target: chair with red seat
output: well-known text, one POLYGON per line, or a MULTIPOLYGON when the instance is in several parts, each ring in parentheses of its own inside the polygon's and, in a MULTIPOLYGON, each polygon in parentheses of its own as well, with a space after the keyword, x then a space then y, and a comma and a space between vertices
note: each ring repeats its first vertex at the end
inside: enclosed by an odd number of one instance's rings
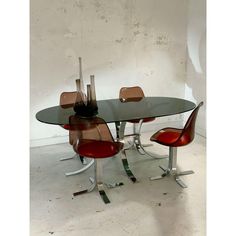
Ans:
POLYGON ((176 181, 181 187, 185 188, 187 187, 185 183, 178 177, 184 175, 192 174, 195 173, 191 170, 189 171, 177 172, 177 147, 179 147, 187 145, 193 141, 195 134, 195 125, 198 112, 200 108, 203 104, 203 102, 201 102, 193 111, 189 117, 183 129, 171 128, 165 128, 160 130, 151 136, 150 140, 152 141, 169 147, 169 158, 168 167, 166 168, 162 166, 159 167, 165 172, 160 176, 152 177, 149 179, 153 180, 160 179, 168 175, 173 175, 176 181))
MULTIPOLYGON (((139 101, 144 97, 145 97, 144 93, 141 87, 137 86, 132 86, 134 87, 123 87, 121 88, 119 93, 119 97, 122 102, 135 102, 139 101)), ((133 124, 133 144, 141 154, 148 154, 141 143, 140 139, 141 129, 142 123, 145 123, 150 122, 155 120, 155 118, 146 118, 142 119, 138 119, 130 120, 128 122, 133 124), (144 152, 140 152, 141 149, 144 152)), ((119 129, 118 127, 117 130, 119 129)))
MULTIPOLYGON (((95 178, 90 178, 91 183, 92 181, 92 186, 88 189, 77 192, 72 195, 76 196, 85 193, 91 192, 93 190, 97 187, 99 193, 101 197, 105 204, 110 203, 110 201, 107 196, 104 189, 102 178, 102 159, 112 157, 119 153, 123 147, 123 143, 114 140, 110 131, 107 125, 104 120, 98 117, 85 118, 81 118, 75 115, 70 117, 70 126, 73 127, 73 130, 77 130, 78 134, 78 139, 76 143, 74 143, 73 148, 79 155, 94 158, 95 164, 95 178)), ((116 183, 112 184, 108 184, 107 187, 114 187, 123 185, 123 183, 116 183)))
MULTIPOLYGON (((82 97, 78 98, 78 96, 82 96, 76 91, 72 92, 65 92, 61 93, 60 98, 60 105, 62 108, 66 108, 73 107, 76 100, 77 99, 82 100, 82 97)), ((68 131, 69 129, 69 142, 72 146, 77 139, 77 132, 72 129, 69 124, 65 124, 61 126, 68 131)), ((88 164, 87 163, 86 159, 82 156, 80 156, 76 153, 74 156, 70 157, 62 158, 60 159, 61 161, 68 160, 78 157, 79 157, 82 164, 84 165, 88 164)), ((65 174, 68 176, 76 174, 81 173, 81 170, 76 170, 78 171, 75 171, 67 173, 65 174)))

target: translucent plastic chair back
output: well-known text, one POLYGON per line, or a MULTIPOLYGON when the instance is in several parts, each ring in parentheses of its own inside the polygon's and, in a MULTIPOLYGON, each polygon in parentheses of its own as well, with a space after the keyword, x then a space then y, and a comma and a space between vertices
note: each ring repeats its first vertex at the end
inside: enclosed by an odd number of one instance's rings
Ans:
POLYGON ((77 94, 77 92, 75 91, 73 92, 65 92, 61 93, 60 98, 60 105, 64 108, 73 106, 76 100, 77 94))
POLYGON ((84 139, 88 140, 107 141, 114 142, 113 136, 112 135, 107 125, 104 120, 98 117, 84 118, 82 118, 78 116, 71 116, 70 119, 70 125, 73 129, 77 131, 79 135, 78 134, 79 139, 84 140, 84 139))
POLYGON ((137 86, 132 86, 134 87, 123 87, 120 89, 119 96, 120 100, 124 102, 134 101, 138 101, 142 99, 145 96, 143 90, 142 91, 141 87, 137 86))
POLYGON ((198 112, 200 108, 203 104, 203 102, 201 102, 194 110, 189 117, 184 127, 180 136, 177 140, 173 145, 174 146, 183 146, 188 144, 192 142, 195 136, 195 126, 198 113, 198 112))

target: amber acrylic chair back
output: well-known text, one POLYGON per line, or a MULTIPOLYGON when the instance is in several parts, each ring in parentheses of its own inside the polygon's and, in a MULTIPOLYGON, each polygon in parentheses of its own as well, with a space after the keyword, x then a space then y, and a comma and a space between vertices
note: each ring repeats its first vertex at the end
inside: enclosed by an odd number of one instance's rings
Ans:
POLYGON ((203 104, 203 102, 201 102, 194 110, 189 117, 184 127, 180 136, 174 144, 173 146, 181 146, 178 144, 186 145, 193 141, 193 140, 195 136, 195 126, 198 112, 200 108, 203 104))
POLYGON ((77 92, 75 91, 73 92, 65 92, 61 93, 60 98, 60 105, 64 108, 68 107, 65 105, 69 105, 72 106, 75 102, 77 94, 77 92))
POLYGON ((105 121, 99 117, 83 118, 80 117, 75 115, 70 117, 70 126, 74 128, 72 129, 78 131, 78 136, 80 140, 86 140, 103 141, 107 141, 114 142, 113 136, 112 135, 105 121))
POLYGON ((134 87, 122 87, 120 90, 119 97, 123 102, 128 101, 126 102, 131 101, 139 100, 145 96, 143 91, 141 87, 137 86, 132 86, 134 87))
MULTIPOLYGON (((60 97, 60 101, 59 103, 62 108, 66 108, 71 107, 73 106, 76 100, 77 94, 77 92, 75 91, 71 92, 65 92, 61 93, 60 97)), ((76 133, 71 131, 69 125, 63 125, 62 127, 68 130, 69 130, 69 142, 72 146, 73 142, 73 141, 76 137, 76 133)))

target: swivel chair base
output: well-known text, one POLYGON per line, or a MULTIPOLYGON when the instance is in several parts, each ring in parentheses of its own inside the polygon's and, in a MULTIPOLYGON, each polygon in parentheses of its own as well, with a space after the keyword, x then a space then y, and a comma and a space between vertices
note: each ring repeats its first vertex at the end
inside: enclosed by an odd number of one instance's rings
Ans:
POLYGON ((79 174, 85 171, 93 165, 94 161, 95 160, 92 160, 88 163, 85 157, 78 155, 80 154, 75 154, 75 155, 71 157, 61 158, 60 161, 64 161, 73 159, 75 158, 79 158, 82 164, 85 165, 84 167, 75 171, 65 173, 66 176, 70 176, 79 174))
POLYGON ((169 159, 168 168, 166 168, 161 165, 159 166, 164 172, 162 175, 153 177, 150 177, 150 180, 156 180, 164 178, 166 176, 173 176, 176 182, 183 188, 187 188, 187 185, 178 177, 185 175, 193 174, 195 172, 191 170, 181 172, 177 172, 177 165, 176 167, 177 161, 177 147, 170 147, 169 150, 169 159))
MULTIPOLYGON (((104 186, 102 179, 102 165, 101 160, 96 160, 95 158, 95 178, 90 177, 89 179, 92 184, 90 187, 84 190, 73 193, 73 196, 77 196, 82 194, 92 192, 95 188, 97 189, 100 196, 105 204, 111 203, 105 191, 104 186)), ((112 188, 124 185, 122 182, 119 182, 115 183, 111 183, 105 185, 109 188, 112 188)))

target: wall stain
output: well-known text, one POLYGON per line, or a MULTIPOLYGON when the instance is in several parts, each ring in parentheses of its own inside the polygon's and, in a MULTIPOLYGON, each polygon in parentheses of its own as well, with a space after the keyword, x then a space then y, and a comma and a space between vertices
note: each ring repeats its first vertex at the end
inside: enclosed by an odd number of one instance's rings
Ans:
POLYGON ((66 33, 63 35, 65 38, 74 38, 78 35, 77 34, 76 32, 72 32, 70 31, 66 33))
POLYGON ((153 70, 150 71, 143 74, 147 77, 151 76, 154 72, 153 70))
POLYGON ((77 7, 82 10, 84 9, 84 6, 81 1, 75 1, 73 5, 75 7, 77 7))
POLYGON ((115 42, 118 43, 122 43, 123 39, 123 38, 119 39, 116 39, 115 42))
POLYGON ((67 12, 66 8, 62 7, 58 8, 57 9, 57 10, 62 12, 66 14, 67 12))
POLYGON ((136 31, 132 33, 135 35, 133 36, 138 36, 136 35, 140 34, 140 31, 136 31))
POLYGON ((94 2, 94 6, 98 8, 101 7, 101 2, 100 4, 97 0, 94 2))
POLYGON ((103 14, 101 17, 100 15, 100 19, 105 21, 107 24, 108 20, 103 14))
POLYGON ((162 45, 168 45, 169 44, 169 40, 167 36, 165 35, 161 35, 157 37, 156 44, 161 46, 162 45))

